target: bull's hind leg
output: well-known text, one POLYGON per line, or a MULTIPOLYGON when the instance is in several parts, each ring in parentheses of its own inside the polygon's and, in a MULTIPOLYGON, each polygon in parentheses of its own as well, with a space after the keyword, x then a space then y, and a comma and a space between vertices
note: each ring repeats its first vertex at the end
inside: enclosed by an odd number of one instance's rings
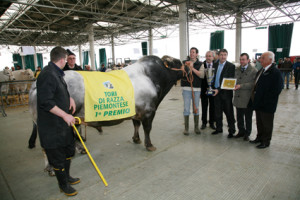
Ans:
POLYGON ((28 148, 32 149, 33 147, 34 149, 36 141, 37 135, 37 126, 34 122, 33 124, 33 128, 32 133, 28 142, 29 146, 28 144, 28 148))
POLYGON ((134 143, 138 144, 142 143, 141 142, 139 135, 139 128, 141 124, 142 123, 138 120, 132 119, 134 127, 134 136, 132 138, 134 143))
POLYGON ((152 123, 155 113, 152 113, 150 117, 146 117, 142 122, 145 136, 145 146, 148 151, 155 151, 156 149, 157 148, 153 146, 151 142, 150 136, 150 132, 152 128, 152 123))

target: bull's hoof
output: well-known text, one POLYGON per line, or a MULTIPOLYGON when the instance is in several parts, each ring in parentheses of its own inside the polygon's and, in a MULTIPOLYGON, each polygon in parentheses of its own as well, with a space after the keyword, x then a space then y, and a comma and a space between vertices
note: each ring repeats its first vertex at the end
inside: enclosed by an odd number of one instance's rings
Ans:
POLYGON ((136 144, 141 144, 141 141, 139 137, 135 138, 136 137, 132 137, 133 142, 136 144))
POLYGON ((152 146, 148 147, 145 148, 149 151, 155 151, 156 149, 156 147, 152 146))
POLYGON ((35 148, 35 144, 30 144, 29 143, 28 148, 31 149, 35 148))
POLYGON ((83 154, 87 154, 87 153, 83 148, 83 151, 82 149, 80 153, 83 154))
POLYGON ((98 129, 99 134, 102 134, 103 132, 101 125, 100 127, 96 127, 97 131, 98 129))
POLYGON ((52 177, 55 176, 55 172, 54 171, 50 171, 49 170, 48 175, 52 177))
POLYGON ((48 175, 51 176, 55 176, 55 173, 53 168, 51 167, 47 167, 43 170, 46 172, 48 172, 48 175))

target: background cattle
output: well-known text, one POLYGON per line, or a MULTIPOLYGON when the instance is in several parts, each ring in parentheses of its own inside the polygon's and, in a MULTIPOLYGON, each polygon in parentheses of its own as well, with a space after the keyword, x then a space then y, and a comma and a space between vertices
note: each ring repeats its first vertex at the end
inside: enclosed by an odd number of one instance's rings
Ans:
MULTIPOLYGON (((11 70, 7 69, 2 70, 4 71, 0 71, 0 82, 12 81, 16 79, 15 78, 11 70)), ((9 104, 7 97, 7 95, 8 95, 10 91, 10 87, 8 83, 1 83, 1 90, 2 96, 3 94, 6 98, 4 99, 6 99, 6 103, 9 104)))
MULTIPOLYGON (((16 81, 23 81, 34 80, 34 74, 32 70, 31 69, 27 69, 25 70, 20 70, 14 71, 12 72, 14 76, 16 81)), ((18 94, 20 102, 23 102, 24 100, 24 94, 27 90, 28 86, 28 83, 15 83, 14 85, 13 83, 13 88, 14 92, 18 94)))

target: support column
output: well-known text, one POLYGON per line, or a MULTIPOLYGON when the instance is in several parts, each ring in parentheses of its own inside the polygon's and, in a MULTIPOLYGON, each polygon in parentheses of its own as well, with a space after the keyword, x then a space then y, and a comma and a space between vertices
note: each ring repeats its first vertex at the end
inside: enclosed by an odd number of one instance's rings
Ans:
POLYGON ((112 57, 113 61, 111 62, 113 62, 112 65, 115 64, 115 56, 114 43, 114 37, 112 33, 111 39, 112 51, 112 57))
MULTIPOLYGON (((95 58, 94 43, 94 36, 93 27, 94 26, 90 25, 89 32, 89 36, 90 52, 91 68, 92 70, 96 70, 95 65, 95 58)), ((84 66, 81 67, 84 68, 84 66)))
POLYGON ((80 65, 82 68, 82 70, 84 66, 81 65, 83 65, 82 58, 82 52, 81 45, 78 46, 79 50, 79 59, 80 65))
POLYGON ((238 64, 239 62, 239 60, 241 52, 241 47, 242 31, 242 13, 237 13, 236 16, 236 43, 235 56, 235 60, 238 64))
POLYGON ((22 68, 20 69, 25 69, 26 68, 25 55, 23 56, 21 56, 22 62, 22 68))
POLYGON ((188 47, 187 40, 188 42, 187 25, 187 9, 186 2, 179 4, 179 30, 180 54, 180 58, 181 60, 185 60, 188 55, 188 47))
POLYGON ((38 65, 37 58, 36 46, 34 46, 34 53, 35 51, 34 58, 34 62, 35 70, 36 70, 38 65))
POLYGON ((153 55, 153 34, 152 29, 150 26, 149 33, 149 43, 148 41, 149 45, 149 55, 153 55))

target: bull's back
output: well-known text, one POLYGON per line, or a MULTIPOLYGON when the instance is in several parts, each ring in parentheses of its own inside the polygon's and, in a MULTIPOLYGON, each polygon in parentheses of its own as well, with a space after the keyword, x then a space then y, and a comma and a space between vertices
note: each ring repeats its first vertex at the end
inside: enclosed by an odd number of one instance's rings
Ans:
POLYGON ((64 78, 67 85, 70 96, 74 99, 76 106, 76 110, 75 115, 79 117, 84 117, 84 99, 85 91, 84 80, 82 76, 78 73, 76 71, 70 70, 69 71, 65 71, 65 75, 64 78))

